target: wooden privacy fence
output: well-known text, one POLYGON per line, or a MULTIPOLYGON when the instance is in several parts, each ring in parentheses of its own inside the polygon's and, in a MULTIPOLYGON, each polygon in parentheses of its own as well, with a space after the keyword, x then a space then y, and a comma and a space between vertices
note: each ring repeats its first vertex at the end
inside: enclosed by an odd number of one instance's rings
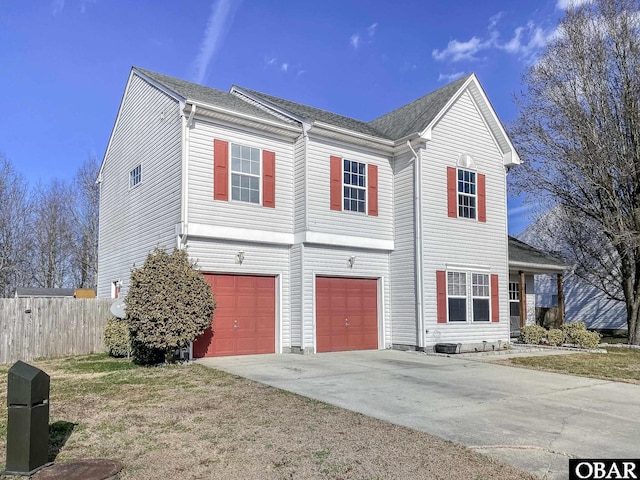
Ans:
POLYGON ((83 354, 104 351, 103 340, 103 329, 110 315, 109 309, 114 300, 102 298, 85 299, 67 298, 0 298, 0 363, 10 363, 20 360, 27 361, 42 357, 54 357, 83 354))

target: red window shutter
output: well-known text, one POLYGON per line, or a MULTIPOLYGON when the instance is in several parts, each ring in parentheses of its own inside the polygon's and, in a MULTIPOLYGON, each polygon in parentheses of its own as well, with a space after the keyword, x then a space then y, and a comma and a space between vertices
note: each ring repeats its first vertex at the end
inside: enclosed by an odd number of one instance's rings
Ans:
POLYGON ((491 286, 490 284, 491 291, 491 312, 492 310, 491 321, 494 322, 499 322, 499 297, 498 274, 491 274, 491 286))
POLYGON ((486 182, 484 174, 477 174, 477 183, 478 205, 478 221, 482 222, 486 222, 486 182))
POLYGON ((447 288, 446 275, 446 271, 436 271, 437 309, 437 323, 447 323, 447 294, 446 290, 447 288))
POLYGON ((367 194, 368 198, 368 215, 374 216, 378 216, 378 169, 377 165, 368 164, 368 176, 367 180, 368 184, 367 194))
POLYGON ((228 201, 228 186, 229 182, 228 175, 228 154, 229 156, 228 142, 216 139, 214 142, 214 199, 219 200, 228 201))
POLYGON ((456 218, 458 215, 457 184, 457 175, 456 168, 452 167, 447 167, 447 188, 448 210, 448 216, 456 218))
POLYGON ((342 204, 343 200, 342 189, 342 157, 332 156, 330 158, 330 206, 331 210, 342 211, 342 204))
POLYGON ((275 208, 275 154, 274 152, 263 150, 263 206, 268 207, 275 208))

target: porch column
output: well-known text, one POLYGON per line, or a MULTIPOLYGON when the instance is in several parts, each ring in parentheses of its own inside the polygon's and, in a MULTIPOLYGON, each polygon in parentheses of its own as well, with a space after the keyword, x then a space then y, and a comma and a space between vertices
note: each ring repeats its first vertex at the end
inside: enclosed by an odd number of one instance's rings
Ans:
POLYGON ((520 323, 520 327, 524 327, 526 324, 527 313, 526 304, 526 291, 525 274, 522 270, 518 272, 519 278, 519 303, 520 323))
POLYGON ((564 324, 564 305, 563 282, 563 273, 557 273, 557 292, 558 306, 557 304, 558 310, 557 319, 558 325, 564 324))

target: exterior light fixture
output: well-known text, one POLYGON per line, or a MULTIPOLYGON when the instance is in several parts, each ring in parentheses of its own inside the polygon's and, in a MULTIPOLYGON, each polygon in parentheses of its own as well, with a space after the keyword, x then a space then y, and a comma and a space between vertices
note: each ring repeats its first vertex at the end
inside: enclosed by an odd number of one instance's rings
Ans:
POLYGON ((244 251, 239 251, 236 256, 236 260, 238 264, 242 265, 242 264, 244 260, 244 251))
POLYGON ((350 256, 348 260, 349 267, 352 268, 353 268, 354 264, 355 264, 356 256, 350 256))

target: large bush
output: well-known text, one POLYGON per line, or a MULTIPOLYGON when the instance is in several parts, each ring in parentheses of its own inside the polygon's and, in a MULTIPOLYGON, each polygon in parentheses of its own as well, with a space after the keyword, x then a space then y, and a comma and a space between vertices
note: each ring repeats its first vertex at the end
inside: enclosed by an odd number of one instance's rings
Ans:
POLYGON ((130 286, 125 299, 127 316, 126 321, 131 332, 134 358, 140 363, 156 363, 163 360, 171 360, 176 349, 184 348, 201 334, 210 326, 215 308, 215 302, 209 285, 193 263, 189 259, 186 251, 175 249, 170 253, 163 249, 157 248, 149 254, 140 268, 132 270, 130 286))
POLYGON ((586 331, 586 326, 584 322, 572 322, 570 323, 563 324, 561 328, 565 335, 565 342, 570 343, 577 343, 576 338, 580 336, 582 332, 586 331))
POLYGON ((128 356, 131 352, 131 338, 127 323, 123 320, 112 317, 107 322, 104 329, 104 344, 111 356, 119 357, 128 356))
POLYGON ((541 343, 542 339, 545 338, 547 331, 544 327, 537 325, 529 325, 521 327, 520 331, 519 340, 520 341, 526 344, 532 344, 536 345, 541 343))
POLYGON ((547 338, 549 345, 554 346, 561 346, 564 342, 565 336, 564 332, 560 329, 550 329, 547 333, 547 338))
POLYGON ((585 329, 586 330, 577 330, 573 335, 573 343, 581 348, 592 349, 596 349, 599 345, 601 339, 601 335, 597 332, 593 331, 589 331, 585 329))

